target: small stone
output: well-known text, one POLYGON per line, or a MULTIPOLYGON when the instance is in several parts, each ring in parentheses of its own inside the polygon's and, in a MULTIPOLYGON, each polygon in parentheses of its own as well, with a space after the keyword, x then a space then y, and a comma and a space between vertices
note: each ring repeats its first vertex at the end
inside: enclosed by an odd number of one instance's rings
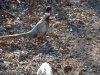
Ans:
POLYGON ((86 70, 81 70, 78 75, 87 75, 85 74, 86 70))
POLYGON ((0 28, 0 32, 4 32, 5 31, 5 27, 4 29, 1 25, 0 28))
POLYGON ((8 68, 5 63, 1 63, 3 64, 0 64, 0 70, 3 71, 8 69, 8 68))
POLYGON ((53 72, 53 73, 57 73, 57 68, 52 68, 53 72))
POLYGON ((3 63, 4 62, 4 58, 0 58, 0 63, 3 63))
POLYGON ((93 38, 91 36, 87 36, 86 39, 86 40, 91 41, 93 38))
POLYGON ((27 57, 28 56, 23 54, 19 56, 19 61, 23 61, 26 60, 27 57))
POLYGON ((66 73, 70 71, 72 71, 72 66, 67 66, 67 64, 64 68, 64 73, 66 73))
POLYGON ((59 64, 58 63, 57 68, 61 69, 61 65, 59 64))
POLYGON ((8 71, 1 72, 0 75, 23 75, 21 73, 14 70, 6 70, 8 71))
POLYGON ((58 21, 57 22, 53 24, 54 28, 58 27, 58 26, 62 24, 58 21))
POLYGON ((8 30, 12 28, 12 26, 11 25, 7 25, 3 27, 7 30, 8 30))

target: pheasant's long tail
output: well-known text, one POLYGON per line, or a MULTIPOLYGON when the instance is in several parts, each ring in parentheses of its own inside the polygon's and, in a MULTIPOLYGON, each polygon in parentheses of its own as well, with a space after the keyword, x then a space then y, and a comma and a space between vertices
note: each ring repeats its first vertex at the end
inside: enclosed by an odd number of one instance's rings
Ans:
POLYGON ((20 34, 16 34, 3 36, 0 36, 0 39, 4 39, 11 38, 24 37, 26 37, 30 35, 27 33, 22 33, 20 34))

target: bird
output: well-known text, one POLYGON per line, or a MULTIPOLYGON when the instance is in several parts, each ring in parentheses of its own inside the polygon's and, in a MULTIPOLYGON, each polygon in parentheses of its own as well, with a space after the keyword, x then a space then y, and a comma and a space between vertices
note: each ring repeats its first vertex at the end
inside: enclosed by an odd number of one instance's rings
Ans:
POLYGON ((50 12, 52 8, 50 7, 52 6, 47 6, 45 11, 44 14, 39 21, 35 26, 36 27, 33 27, 30 31, 18 34, 9 35, 1 36, 0 35, 0 39, 14 38, 19 37, 25 37, 36 38, 43 37, 46 33, 48 30, 49 26, 49 22, 50 12))
POLYGON ((42 64, 37 71, 37 75, 53 75, 52 69, 50 65, 48 64, 50 63, 45 62, 43 63, 42 64))

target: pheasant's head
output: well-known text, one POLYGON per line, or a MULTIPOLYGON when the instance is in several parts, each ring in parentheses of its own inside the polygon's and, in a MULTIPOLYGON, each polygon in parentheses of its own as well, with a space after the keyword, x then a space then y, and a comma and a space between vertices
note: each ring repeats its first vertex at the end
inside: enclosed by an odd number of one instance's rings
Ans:
POLYGON ((51 8, 51 6, 47 6, 46 9, 46 10, 44 14, 46 18, 44 19, 48 22, 46 23, 49 23, 49 19, 51 8))
POLYGON ((47 6, 46 8, 46 12, 49 13, 50 13, 51 9, 51 6, 47 6))

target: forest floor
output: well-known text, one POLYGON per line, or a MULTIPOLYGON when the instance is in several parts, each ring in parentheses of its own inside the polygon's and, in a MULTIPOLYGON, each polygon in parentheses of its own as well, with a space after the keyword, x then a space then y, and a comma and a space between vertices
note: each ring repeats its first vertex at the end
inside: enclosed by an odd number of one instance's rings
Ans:
MULTIPOLYGON (((50 19, 50 24, 49 29, 45 38, 46 39, 40 40, 42 41, 37 41, 34 39, 24 38, 20 37, 12 40, 11 39, 7 40, 0 40, 1 42, 5 42, 8 44, 2 45, 0 47, 0 75, 36 75, 36 73, 40 65, 44 62, 50 62, 50 64, 54 66, 54 75, 100 75, 100 24, 99 9, 96 8, 96 5, 98 8, 99 4, 98 2, 98 5, 94 3, 92 5, 86 2, 79 3, 75 3, 69 4, 66 2, 61 2, 63 3, 55 4, 51 4, 52 8, 52 11, 50 19), (50 33, 54 33, 55 34, 50 34, 50 33)), ((29 31, 33 27, 34 27, 38 20, 43 14, 44 8, 45 10, 46 4, 44 3, 40 4, 39 3, 37 7, 35 4, 32 8, 27 9, 26 7, 22 6, 15 11, 10 10, 8 11, 21 20, 14 20, 16 21, 14 27, 10 30, 9 31, 0 33, 0 35, 6 35, 20 33, 29 31)))

